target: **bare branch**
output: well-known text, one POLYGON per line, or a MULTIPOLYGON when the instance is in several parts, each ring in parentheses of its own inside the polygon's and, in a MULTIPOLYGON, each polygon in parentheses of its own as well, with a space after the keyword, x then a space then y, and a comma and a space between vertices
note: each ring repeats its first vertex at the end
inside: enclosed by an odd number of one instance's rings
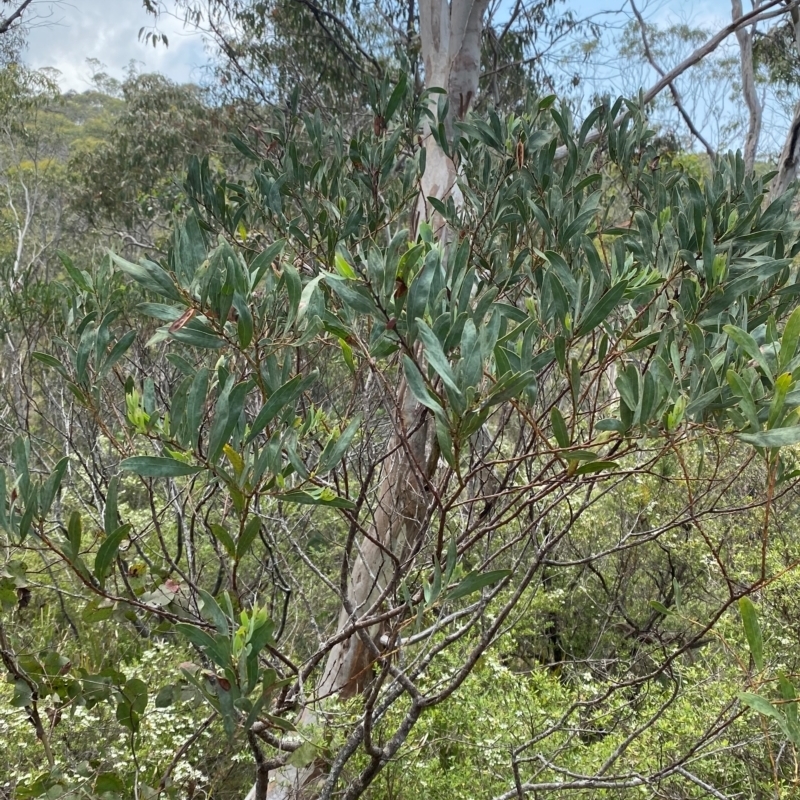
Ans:
MULTIPOLYGON (((792 0, 787 7, 784 0, 769 0, 765 5, 745 14, 727 25, 697 49, 673 69, 664 74, 642 97, 643 104, 647 105, 658 96, 660 92, 687 70, 712 53, 732 34, 742 27, 779 16, 797 9, 800 4, 800 0, 792 0)), ((568 149, 565 145, 556 150, 555 157, 558 161, 568 156, 568 149)), ((599 131, 586 137, 585 143, 592 143, 598 141, 601 135, 599 131)), ((619 126, 630 114, 625 112, 615 120, 614 125, 619 126)))
POLYGON ((335 35, 323 22, 322 16, 333 22, 340 31, 344 33, 347 38, 363 58, 371 63, 378 73, 382 73, 381 66, 373 56, 363 49, 346 23, 336 15, 311 0, 296 0, 311 11, 318 23, 330 40, 348 61, 355 66, 355 62, 350 55, 342 48, 335 35))
POLYGON ((24 0, 15 11, 4 20, 0 20, 0 35, 9 31, 14 23, 18 20, 20 20, 25 10, 32 2, 32 0, 24 0))
POLYGON ((770 0, 765 5, 743 15, 726 26, 697 49, 656 83, 644 96, 644 102, 649 103, 665 88, 685 71, 715 51, 723 41, 740 28, 782 15, 791 9, 796 9, 800 3, 800 0, 793 0, 789 5, 785 4, 785 0, 770 0))
MULTIPOLYGON (((693 136, 700 141, 711 158, 715 158, 715 152, 712 146, 703 136, 692 120, 683 103, 674 81, 670 81, 668 85, 676 107, 693 136)), ((645 21, 634 1, 630 0, 631 7, 639 25, 645 56, 655 71, 663 78, 666 74, 657 61, 651 49, 647 31, 647 26, 645 21)))

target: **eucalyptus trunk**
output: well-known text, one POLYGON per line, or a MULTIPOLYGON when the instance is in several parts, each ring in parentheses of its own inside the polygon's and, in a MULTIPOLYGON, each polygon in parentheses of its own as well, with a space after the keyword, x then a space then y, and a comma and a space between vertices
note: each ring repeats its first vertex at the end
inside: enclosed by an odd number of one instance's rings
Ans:
MULTIPOLYGON (((315 705, 304 708, 299 721, 301 726, 315 723, 324 709, 325 699, 337 695, 345 699, 360 693, 371 676, 371 665, 380 654, 380 625, 366 622, 380 611, 383 603, 397 589, 401 563, 420 545, 425 533, 428 505, 427 485, 438 461, 438 447, 430 433, 429 412, 414 399, 403 379, 394 396, 386 399, 394 428, 381 476, 376 507, 365 535, 357 542, 338 623, 338 633, 354 627, 356 631, 331 649, 315 693, 315 705)), ((453 119, 464 117, 478 91, 482 26, 488 0, 423 0, 419 7, 420 35, 426 89, 442 88, 447 92, 450 107, 444 124, 449 139, 452 135, 453 119)), ((428 197, 444 200, 452 195, 458 206, 462 198, 457 186, 458 166, 433 138, 429 128, 425 131, 426 168, 421 181, 421 191, 411 232, 414 237, 421 218, 433 224, 440 241, 448 235, 444 224, 433 216, 428 197)), ((299 769, 289 766, 277 770, 271 777, 266 795, 269 800, 296 800, 316 797, 321 771, 318 764, 299 769)), ((260 800, 258 786, 254 786, 247 800, 260 800)), ((431 94, 431 108, 436 109, 438 94, 431 94)))
MULTIPOLYGON (((761 104, 756 90, 753 51, 753 34, 747 27, 740 27, 736 31, 740 52, 740 60, 743 96, 748 109, 748 127, 744 150, 744 158, 746 169, 750 172, 754 167, 760 135, 763 114, 761 104)), ((734 22, 743 17, 743 9, 741 0, 732 0, 732 15, 734 22)))

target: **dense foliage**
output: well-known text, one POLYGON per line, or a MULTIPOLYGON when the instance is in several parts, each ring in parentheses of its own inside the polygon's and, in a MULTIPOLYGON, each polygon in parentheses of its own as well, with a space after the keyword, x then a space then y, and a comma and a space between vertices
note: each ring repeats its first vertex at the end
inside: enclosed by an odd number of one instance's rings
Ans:
MULTIPOLYGON (((376 42, 381 68, 359 73, 358 113, 334 124, 336 110, 296 91, 280 109, 228 96, 224 105, 158 76, 132 75, 120 85, 99 74, 93 92, 63 96, 48 77, 12 63, 0 72, 0 175, 6 195, 0 219, 0 656, 7 679, 0 687, 0 795, 17 798, 244 797, 279 796, 288 781, 319 798, 788 797, 797 790, 797 595, 800 414, 800 227, 793 212, 794 191, 770 198, 770 173, 749 173, 739 152, 710 159, 675 152, 635 100, 602 103, 580 122, 556 97, 531 94, 532 72, 497 89, 498 109, 453 113, 446 96, 405 71, 410 58, 376 42), (457 165, 457 187, 420 199, 426 165, 442 152, 457 165)), ((277 5, 283 43, 303 35, 309 6, 277 5)))

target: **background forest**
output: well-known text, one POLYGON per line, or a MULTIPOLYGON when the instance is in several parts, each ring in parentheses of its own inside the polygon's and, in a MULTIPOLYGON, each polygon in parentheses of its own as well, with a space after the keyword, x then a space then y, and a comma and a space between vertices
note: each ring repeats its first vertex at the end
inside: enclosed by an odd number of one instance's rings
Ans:
POLYGON ((210 63, 202 87, 131 69, 118 81, 93 61, 91 90, 63 93, 53 72, 25 66, 25 40, 38 8, 28 0, 0 0, 0 710, 0 798, 372 798, 378 800, 589 798, 792 798, 800 791, 800 592, 800 232, 795 195, 800 149, 800 1, 731 2, 729 25, 717 30, 653 22, 645 5, 585 17, 560 2, 272 0, 142 0, 153 22, 139 35, 157 48, 170 46, 159 25, 171 13, 204 35, 210 63))

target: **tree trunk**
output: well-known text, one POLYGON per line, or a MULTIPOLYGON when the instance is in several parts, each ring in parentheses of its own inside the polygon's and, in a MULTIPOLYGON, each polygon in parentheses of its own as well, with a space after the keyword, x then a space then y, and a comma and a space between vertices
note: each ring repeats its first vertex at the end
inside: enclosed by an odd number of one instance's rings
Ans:
MULTIPOLYGON (((753 39, 751 31, 745 27, 740 27, 735 31, 739 46, 743 96, 749 112, 748 129, 745 142, 744 155, 745 166, 748 171, 753 169, 756 157, 762 122, 762 108, 756 89, 753 56, 753 39)), ((732 0, 732 15, 734 22, 743 16, 742 0, 732 0)), ((753 7, 758 7, 756 2, 753 7)))
MULTIPOLYGON (((775 198, 784 193, 792 182, 798 177, 798 159, 800 159, 800 102, 795 109, 792 121, 790 125, 785 144, 778 163, 778 173, 773 180, 771 188, 771 197, 775 198)), ((795 43, 800 57, 800 10, 796 7, 792 7, 791 14, 795 43)))
MULTIPOLYGON (((452 137, 452 123, 454 116, 463 119, 477 93, 480 70, 481 40, 484 14, 489 0, 451 0, 422 0, 419 7, 420 19, 420 35, 426 88, 441 88, 447 91, 450 106, 445 125, 448 137, 452 137)), ((426 169, 423 176, 419 212, 427 218, 430 210, 425 198, 432 196, 439 199, 453 195, 457 205, 462 201, 457 185, 457 166, 434 141, 429 134, 426 138, 426 169)), ((435 110, 437 95, 432 95, 431 106, 435 110)))
MULTIPOLYGON (((427 483, 436 461, 431 452, 427 411, 414 400, 403 380, 392 403, 395 412, 394 432, 389 445, 389 455, 383 464, 377 505, 365 537, 358 543, 348 580, 346 600, 341 608, 338 625, 339 632, 375 614, 397 586, 398 567, 423 534, 428 506, 427 483)), ((448 92, 450 106, 445 125, 449 138, 452 134, 452 118, 465 116, 478 90, 482 26, 488 0, 423 0, 419 6, 421 44, 426 88, 443 88, 448 92)), ((299 725, 314 724, 327 698, 336 695, 346 699, 359 693, 372 676, 371 667, 378 649, 379 627, 363 628, 331 649, 315 694, 316 706, 304 709, 299 725)), ((428 130, 425 138, 426 162, 416 220, 423 218, 433 223, 441 240, 446 234, 445 226, 433 220, 427 198, 432 196, 441 200, 453 195, 458 206, 462 198, 457 186, 457 165, 436 143, 428 130)), ((275 772, 266 796, 271 800, 297 800, 316 796, 320 767, 313 765, 304 769, 285 767, 275 772)), ((254 786, 246 800, 259 800, 254 786)), ((434 110, 438 97, 434 93, 431 103, 434 110)))

